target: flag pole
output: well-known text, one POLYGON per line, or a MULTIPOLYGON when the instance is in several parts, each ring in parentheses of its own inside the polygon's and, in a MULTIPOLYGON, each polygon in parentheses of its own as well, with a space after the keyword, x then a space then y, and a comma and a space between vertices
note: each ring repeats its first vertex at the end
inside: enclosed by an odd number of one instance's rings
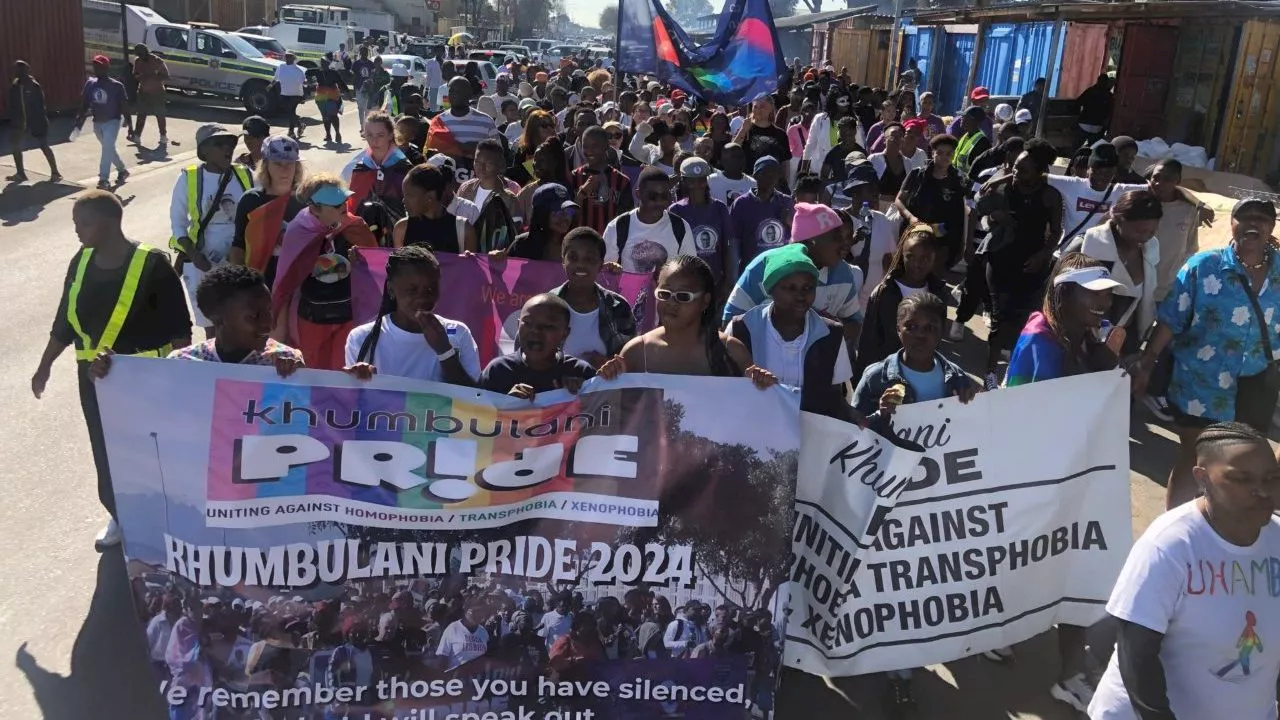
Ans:
POLYGON ((614 86, 614 94, 613 101, 616 103, 622 91, 622 86, 624 82, 624 73, 621 68, 620 41, 620 31, 622 19, 623 4, 626 0, 618 0, 618 12, 616 13, 614 59, 614 65, 617 71, 617 76, 614 86))

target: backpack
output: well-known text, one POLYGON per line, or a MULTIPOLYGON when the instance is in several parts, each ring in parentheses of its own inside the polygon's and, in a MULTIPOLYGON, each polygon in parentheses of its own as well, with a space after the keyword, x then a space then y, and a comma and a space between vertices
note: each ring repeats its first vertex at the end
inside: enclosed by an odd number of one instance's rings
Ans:
MULTIPOLYGON (((618 250, 620 256, 628 240, 632 214, 628 212, 618 217, 616 239, 618 250)), ((677 248, 681 250, 686 231, 685 223, 668 211, 663 212, 671 218, 672 231, 677 243, 677 248)))

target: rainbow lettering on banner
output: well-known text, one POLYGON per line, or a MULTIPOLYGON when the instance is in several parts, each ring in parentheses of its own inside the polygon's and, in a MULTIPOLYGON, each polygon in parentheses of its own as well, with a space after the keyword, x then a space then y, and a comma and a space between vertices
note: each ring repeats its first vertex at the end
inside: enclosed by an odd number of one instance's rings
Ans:
POLYGON ((652 467, 638 435, 621 433, 615 426, 627 391, 594 393, 586 404, 583 400, 503 410, 481 399, 471 402, 436 393, 218 380, 215 393, 207 481, 206 520, 211 527, 247 528, 324 521, 416 529, 456 529, 499 527, 521 519, 578 520, 628 526, 655 526, 658 506, 653 484, 630 482, 652 467))

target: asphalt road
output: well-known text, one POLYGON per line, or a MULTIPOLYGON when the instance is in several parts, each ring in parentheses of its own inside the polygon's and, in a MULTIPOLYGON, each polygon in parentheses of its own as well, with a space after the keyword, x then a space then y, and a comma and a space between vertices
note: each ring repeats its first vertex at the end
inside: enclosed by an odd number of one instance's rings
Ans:
MULTIPOLYGON (((6 718, 61 720, 145 720, 165 717, 148 673, 140 630, 133 620, 121 552, 95 553, 91 540, 106 519, 96 499, 95 477, 77 397, 72 354, 66 353, 56 365, 43 400, 32 398, 28 382, 43 349, 67 264, 78 246, 70 220, 71 201, 80 187, 44 185, 8 187, 0 198, 0 266, 8 268, 9 282, 0 285, 0 305, 6 318, 0 325, 0 346, 8 349, 10 370, 0 378, 0 403, 11 416, 0 435, 0 466, 6 469, 0 523, 0 705, 6 718)), ((1047 691, 1056 673, 1056 643, 1050 633, 1019 645, 1017 662, 999 667, 975 658, 932 668, 915 676, 921 717, 960 720, 998 718, 1072 718, 1074 713, 1049 698, 1047 691)), ((178 168, 194 158, 194 125, 211 119, 238 125, 236 112, 188 110, 169 132, 179 143, 169 158, 119 145, 135 173, 119 191, 126 204, 125 231, 131 238, 157 246, 167 243, 168 199, 178 168)), ((1163 484, 1175 445, 1169 432, 1135 421, 1132 434, 1132 489, 1135 532, 1145 527, 1163 507, 1163 484)), ((55 147, 67 178, 92 180, 97 166, 97 145, 91 136, 55 147)), ((877 718, 881 685, 873 678, 853 684, 861 708, 840 716, 877 718)), ((338 171, 351 153, 316 147, 303 151, 308 170, 338 171)), ((979 343, 972 341, 957 350, 964 360, 981 358, 979 343)), ((38 153, 27 153, 28 174, 46 172, 38 153)), ((348 112, 343 125, 346 137, 357 141, 354 113, 348 112)), ((0 157, 4 176, 13 171, 7 154, 0 157)), ((311 127, 306 139, 321 140, 319 128, 311 127)))

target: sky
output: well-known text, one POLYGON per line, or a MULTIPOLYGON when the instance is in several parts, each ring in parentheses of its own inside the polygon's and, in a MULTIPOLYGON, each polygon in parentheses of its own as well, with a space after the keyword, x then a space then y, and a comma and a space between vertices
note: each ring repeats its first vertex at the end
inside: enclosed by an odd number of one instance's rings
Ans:
MULTIPOLYGON (((597 27, 600 13, 607 3, 607 0, 564 0, 566 11, 574 22, 587 27, 597 27)), ((718 0, 711 0, 713 8, 723 4, 718 0)))

